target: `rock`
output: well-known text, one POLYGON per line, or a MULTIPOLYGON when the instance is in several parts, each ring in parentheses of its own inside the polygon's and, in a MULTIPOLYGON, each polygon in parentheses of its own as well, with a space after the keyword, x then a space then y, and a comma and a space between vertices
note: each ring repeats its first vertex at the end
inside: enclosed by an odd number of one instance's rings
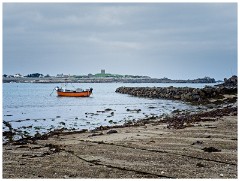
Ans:
POLYGON ((147 107, 150 109, 155 109, 157 107, 151 106, 147 107))
POLYGON ((233 87, 237 87, 238 77, 235 75, 234 75, 228 79, 226 78, 224 78, 224 83, 219 85, 218 86, 222 85, 221 86, 233 87))
POLYGON ((141 109, 128 109, 125 111, 136 112, 137 112, 137 113, 141 111, 141 109))
POLYGON ((174 110, 173 109, 172 113, 179 113, 181 111, 178 109, 174 110))
POLYGON ((206 105, 206 106, 211 109, 217 106, 214 105, 216 104, 210 104, 206 105))
POLYGON ((181 96, 180 95, 176 95, 172 98, 177 99, 181 99, 181 96))
POLYGON ((84 133, 88 131, 88 129, 83 129, 78 132, 80 133, 84 133))
POLYGON ((107 111, 105 112, 112 111, 112 109, 108 108, 104 110, 107 111))
POLYGON ((220 152, 222 151, 213 147, 206 147, 201 150, 204 150, 206 152, 220 152))
POLYGON ((203 144, 203 141, 197 141, 193 143, 192 144, 192 145, 201 144, 203 144))
POLYGON ((65 122, 59 122, 59 124, 63 125, 67 125, 66 124, 65 122))
POLYGON ((116 131, 118 130, 111 130, 106 133, 108 134, 119 133, 116 131))
POLYGON ((197 167, 205 167, 205 165, 203 165, 203 164, 199 162, 199 163, 196 164, 197 167))

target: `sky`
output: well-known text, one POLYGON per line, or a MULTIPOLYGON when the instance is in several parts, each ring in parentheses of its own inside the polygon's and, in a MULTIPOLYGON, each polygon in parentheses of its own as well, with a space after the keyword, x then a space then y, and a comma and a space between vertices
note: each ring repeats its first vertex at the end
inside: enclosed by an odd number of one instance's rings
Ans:
POLYGON ((154 78, 189 79, 201 78, 207 76, 221 80, 237 73, 237 3, 3 3, 3 74, 14 74, 18 73, 25 75, 32 73, 38 73, 54 75, 58 74, 83 75, 99 73, 102 68, 108 73, 127 75, 146 75, 154 78))

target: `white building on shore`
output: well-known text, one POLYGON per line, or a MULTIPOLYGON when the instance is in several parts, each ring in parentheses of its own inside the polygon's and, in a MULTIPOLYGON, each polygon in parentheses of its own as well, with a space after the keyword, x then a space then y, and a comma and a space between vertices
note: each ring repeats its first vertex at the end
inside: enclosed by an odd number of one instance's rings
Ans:
POLYGON ((18 73, 14 75, 15 78, 19 78, 24 77, 19 73, 18 73))

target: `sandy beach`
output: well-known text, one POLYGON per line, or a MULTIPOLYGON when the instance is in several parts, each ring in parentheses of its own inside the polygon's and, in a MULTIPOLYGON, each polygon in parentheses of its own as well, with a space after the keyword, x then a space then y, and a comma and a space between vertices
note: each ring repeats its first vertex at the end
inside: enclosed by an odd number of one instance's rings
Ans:
POLYGON ((93 132, 77 133, 62 133, 54 134, 43 140, 39 139, 32 141, 30 140, 24 143, 17 142, 3 145, 3 178, 237 178, 237 105, 216 109, 209 113, 195 117, 191 119, 200 118, 192 123, 184 123, 185 126, 180 129, 174 129, 169 122, 157 119, 146 122, 143 124, 125 126, 117 128, 103 128, 93 132), (221 111, 224 109, 230 111, 221 111))

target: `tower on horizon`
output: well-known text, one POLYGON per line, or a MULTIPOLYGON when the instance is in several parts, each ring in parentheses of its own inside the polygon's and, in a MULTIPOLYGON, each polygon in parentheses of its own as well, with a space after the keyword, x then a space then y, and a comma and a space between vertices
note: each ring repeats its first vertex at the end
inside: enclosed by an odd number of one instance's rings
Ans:
POLYGON ((105 69, 101 69, 101 74, 105 74, 105 69))

